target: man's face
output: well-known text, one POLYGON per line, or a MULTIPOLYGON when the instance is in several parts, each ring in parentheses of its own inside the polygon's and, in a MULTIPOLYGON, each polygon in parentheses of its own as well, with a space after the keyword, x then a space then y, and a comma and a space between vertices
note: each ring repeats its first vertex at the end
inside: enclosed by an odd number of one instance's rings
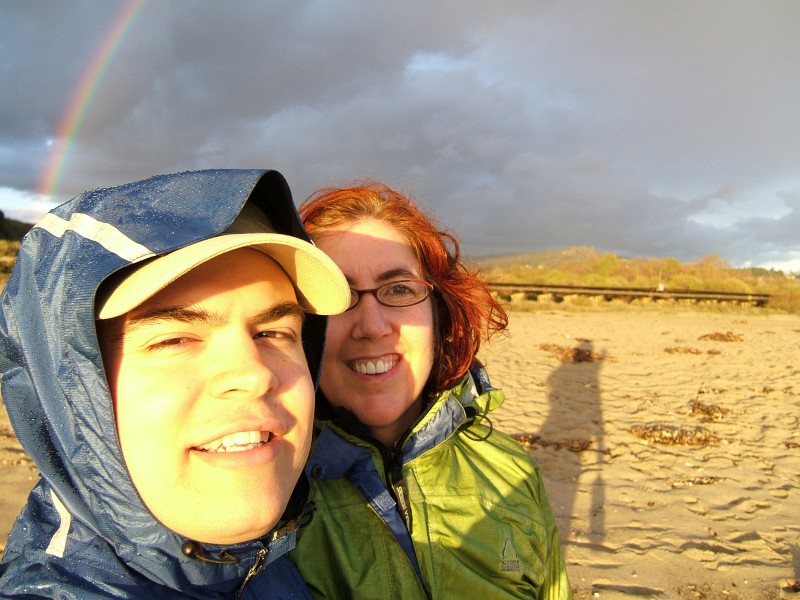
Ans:
POLYGON ((302 312, 288 277, 273 260, 255 249, 239 249, 210 260, 179 279, 124 316, 108 322, 99 321, 100 342, 113 399, 122 452, 134 483, 146 505, 162 523, 188 538, 207 543, 228 544, 257 538, 272 529, 284 510, 307 457, 311 439, 314 391, 301 341, 302 312))

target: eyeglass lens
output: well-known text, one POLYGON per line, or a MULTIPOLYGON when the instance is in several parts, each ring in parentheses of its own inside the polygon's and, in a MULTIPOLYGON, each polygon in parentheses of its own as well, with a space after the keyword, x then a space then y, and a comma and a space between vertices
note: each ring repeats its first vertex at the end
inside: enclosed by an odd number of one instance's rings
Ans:
POLYGON ((358 303, 363 294, 373 294, 381 305, 392 307, 402 307, 411 306, 422 302, 428 297, 433 288, 429 283, 419 280, 404 280, 402 281, 396 281, 385 284, 377 288, 360 290, 351 289, 351 303, 348 310, 354 308, 358 303))

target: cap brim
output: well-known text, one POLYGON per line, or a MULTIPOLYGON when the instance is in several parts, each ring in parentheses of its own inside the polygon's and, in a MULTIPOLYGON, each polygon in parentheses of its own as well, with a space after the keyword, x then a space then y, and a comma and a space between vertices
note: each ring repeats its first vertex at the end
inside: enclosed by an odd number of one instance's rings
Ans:
POLYGON ((250 247, 260 250, 275 260, 287 274, 294 286, 300 305, 310 313, 325 315, 339 314, 348 308, 350 301, 349 287, 341 271, 329 257, 310 243, 291 236, 273 233, 244 233, 240 234, 225 234, 204 240, 144 262, 141 266, 134 265, 124 270, 118 283, 110 287, 107 297, 98 297, 96 301, 97 318, 110 319, 127 313, 183 275, 207 261, 224 253, 241 248, 250 247))

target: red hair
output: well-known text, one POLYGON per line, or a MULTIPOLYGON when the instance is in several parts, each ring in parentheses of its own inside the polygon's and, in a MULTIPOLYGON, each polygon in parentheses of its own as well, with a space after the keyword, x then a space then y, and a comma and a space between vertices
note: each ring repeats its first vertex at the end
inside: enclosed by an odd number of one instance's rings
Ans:
POLYGON ((487 285, 461 262, 459 244, 452 234, 442 230, 407 197, 379 182, 344 188, 328 188, 317 191, 302 204, 299 211, 309 235, 314 238, 330 230, 367 219, 376 219, 389 223, 399 231, 416 255, 426 280, 434 286, 433 298, 436 329, 433 367, 426 387, 432 394, 447 389, 464 375, 477 355, 481 341, 507 328, 508 318, 506 312, 492 295, 487 285))

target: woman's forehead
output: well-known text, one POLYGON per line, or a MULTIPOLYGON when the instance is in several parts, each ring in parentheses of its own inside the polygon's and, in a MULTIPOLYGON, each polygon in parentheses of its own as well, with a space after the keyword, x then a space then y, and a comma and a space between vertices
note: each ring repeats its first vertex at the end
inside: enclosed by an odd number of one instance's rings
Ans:
POLYGON ((397 227, 375 218, 354 223, 350 226, 329 230, 315 239, 315 243, 334 260, 351 282, 364 280, 377 281, 403 277, 418 278, 422 276, 422 270, 414 250, 397 227))

